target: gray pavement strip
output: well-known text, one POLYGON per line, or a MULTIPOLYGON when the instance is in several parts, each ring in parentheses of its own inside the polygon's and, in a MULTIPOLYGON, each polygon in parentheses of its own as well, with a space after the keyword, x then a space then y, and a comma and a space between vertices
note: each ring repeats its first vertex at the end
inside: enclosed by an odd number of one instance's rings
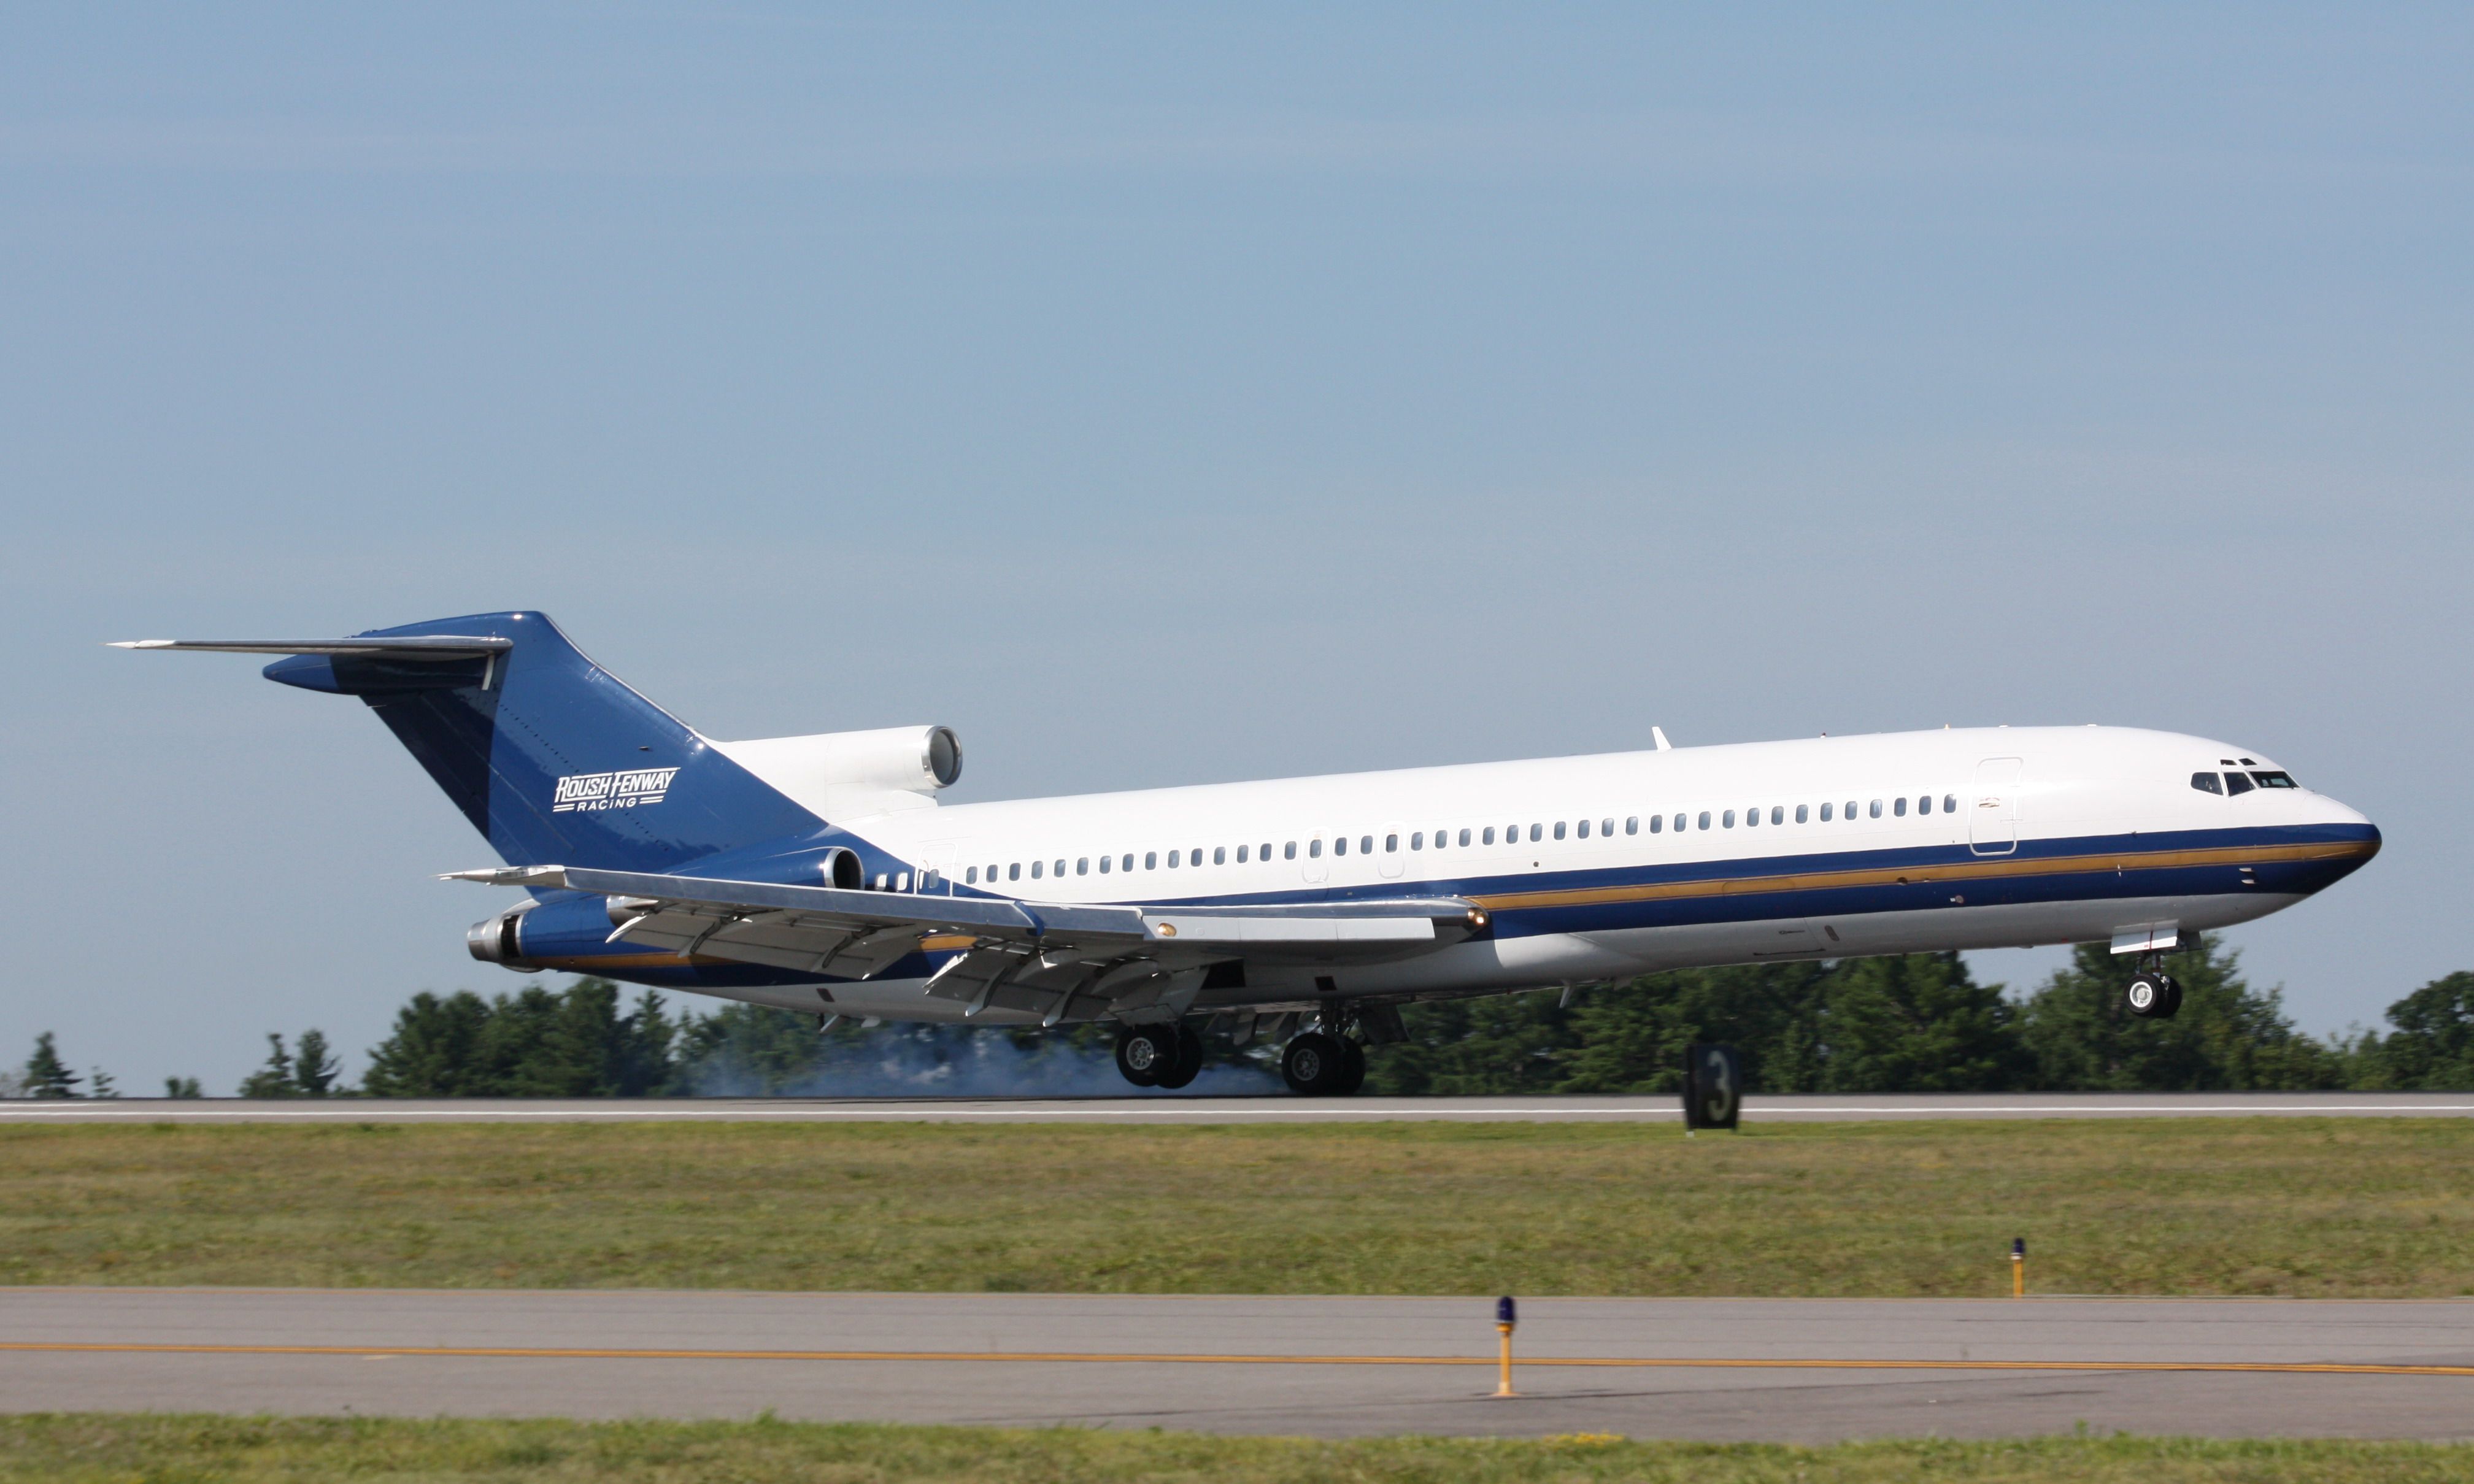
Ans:
POLYGON ((2148 1432, 2450 1438, 2474 1434, 2474 1301, 2109 1300, 1532 1300, 1521 1306, 1519 1399, 1493 1401, 1492 1299, 667 1292, 0 1288, 0 1342, 44 1350, 0 1350, 0 1408, 266 1410, 296 1413, 745 1417, 766 1408, 788 1418, 1041 1424, 1056 1423, 1299 1433, 1622 1431, 1638 1435, 1806 1441, 1886 1435, 2006 1436, 2093 1426, 2148 1432))
MULTIPOLYGON (((1307 1099, 1286 1097, 1221 1098, 1133 1095, 1079 1099, 414 1100, 253 1101, 237 1100, 101 1100, 0 1102, 0 1122, 1034 1122, 1105 1124, 1342 1123, 1397 1121, 1680 1123, 1676 1099, 1624 1096, 1307 1099)), ((2292 1116, 2465 1117, 2474 1114, 2474 1094, 1992 1094, 1748 1097, 1742 1114, 1748 1122, 1958 1119, 2292 1116)))

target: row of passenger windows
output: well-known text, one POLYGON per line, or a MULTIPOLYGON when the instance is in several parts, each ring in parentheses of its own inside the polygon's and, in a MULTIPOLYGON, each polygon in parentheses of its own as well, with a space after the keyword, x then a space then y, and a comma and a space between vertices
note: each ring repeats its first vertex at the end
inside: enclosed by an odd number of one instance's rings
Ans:
MULTIPOLYGON (((1500 840, 1506 844, 1552 839, 1612 838, 1617 831, 1614 817, 1500 826, 1500 840)), ((1412 831, 1406 840, 1411 851, 1496 846, 1498 826, 1412 831)), ((1738 810, 1672 814, 1671 828, 1676 832, 1738 827, 1738 810)), ((1874 798, 1859 811, 1859 801, 1825 802, 1817 807, 1821 822, 1884 817, 1885 800, 1874 798)), ((965 884, 1026 880, 1025 863, 1007 864, 966 867, 965 884)), ((1741 825, 1750 829, 1763 824, 1780 825, 1788 821, 1789 805, 1755 806, 1741 811, 1741 825)), ((1233 846, 1234 864, 1268 863, 1274 859, 1273 842, 1233 846)), ((1135 853, 1096 857, 1097 874, 1107 875, 1137 870, 1135 853)), ((1204 865, 1205 847, 1166 851, 1165 869, 1204 865)), ((1027 863, 1028 880, 1068 875, 1067 859, 1027 863)), ((1901 796, 1886 801, 1886 813, 1893 817, 1905 817, 1910 811, 1910 797, 1901 796)), ((1342 835, 1329 841, 1332 855, 1343 858, 1352 853, 1352 839, 1342 835)), ((1232 846, 1209 846, 1209 864, 1229 864, 1232 846)), ((1356 854, 1375 854, 1376 837, 1368 833, 1353 839, 1356 854)), ((1647 832, 1658 835, 1669 829, 1669 815, 1647 815, 1647 832)), ((1913 796, 1914 813, 1927 816, 1935 811, 1932 794, 1913 796)), ((1095 858, 1080 857, 1072 861, 1072 875, 1092 875, 1095 858)), ((1147 871, 1164 868, 1160 852, 1143 852, 1140 868, 1147 871)), ((1398 853, 1403 839, 1396 831, 1381 837, 1382 852, 1398 853)), ((1793 822, 1811 823, 1814 805, 1792 805, 1793 822)), ((1642 833, 1643 817, 1636 815, 1624 819, 1621 832, 1629 837, 1642 833)), ((1322 858, 1326 841, 1317 838, 1304 843, 1307 859, 1322 858)), ((1298 860, 1300 842, 1293 840, 1281 845, 1278 860, 1298 860)), ((1938 803, 1943 814, 1957 812, 1956 795, 1944 794, 1938 803)))

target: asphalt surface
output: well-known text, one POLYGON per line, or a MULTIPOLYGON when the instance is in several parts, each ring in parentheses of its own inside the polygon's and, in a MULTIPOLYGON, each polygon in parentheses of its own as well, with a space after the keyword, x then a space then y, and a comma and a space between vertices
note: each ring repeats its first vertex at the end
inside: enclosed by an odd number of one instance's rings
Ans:
POLYGON ((1617 1432, 1638 1436, 1808 1442, 1873 1436, 2016 1436, 2090 1428, 2220 1436, 2474 1438, 2474 1302, 2169 1301, 1539 1300, 1521 1305, 1516 1399, 1493 1399, 1495 1338, 1491 1299, 1332 1298, 0 1288, 0 1410, 166 1409, 304 1414, 746 1418, 767 1409, 784 1418, 1031 1425, 1058 1423, 1289 1434, 1617 1432))
MULTIPOLYGON (((1677 1098, 1622 1096, 1387 1098, 1197 1097, 1136 1094, 1080 1099, 903 1098, 899 1099, 474 1100, 337 1100, 331 1101, 145 1100, 0 1102, 0 1123, 87 1122, 357 1122, 898 1121, 1191 1124, 1408 1121, 1518 1122, 1681 1122, 1677 1098)), ((2203 1094, 2025 1094, 1747 1097, 1742 1115, 1747 1122, 1961 1119, 2277 1116, 2474 1116, 2474 1093, 2207 1093, 2203 1094)))

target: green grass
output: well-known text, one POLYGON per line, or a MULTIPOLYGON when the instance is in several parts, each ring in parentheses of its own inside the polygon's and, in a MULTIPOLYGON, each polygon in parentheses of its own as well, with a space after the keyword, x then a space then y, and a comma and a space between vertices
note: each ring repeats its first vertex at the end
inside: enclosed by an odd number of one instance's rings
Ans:
POLYGON ((0 1128, 0 1282, 151 1284, 1592 1295, 1988 1295, 2007 1292, 2009 1239, 2026 1235, 2038 1292, 2446 1297, 2474 1291, 2474 1120, 2179 1120, 1772 1126, 1688 1140, 1667 1126, 1408 1124, 1261 1128, 727 1124, 19 1127, 0 1128))
POLYGON ((1978 1443, 1895 1440, 1818 1448, 1637 1442, 1598 1435, 1523 1441, 1398 1437, 1338 1442, 1078 1429, 1014 1430, 775 1423, 312 1420, 83 1415, 0 1418, 0 1481, 301 1481, 340 1479, 540 1481, 799 1481, 815 1484, 968 1480, 978 1484, 1101 1484, 1133 1480, 1225 1484, 1486 1484, 1672 1481, 1676 1484, 1883 1484, 1919 1478, 1986 1484, 2182 1484, 2186 1481, 2416 1484, 2474 1477, 2474 1446, 2343 1442, 2235 1442, 2112 1437, 1978 1443))

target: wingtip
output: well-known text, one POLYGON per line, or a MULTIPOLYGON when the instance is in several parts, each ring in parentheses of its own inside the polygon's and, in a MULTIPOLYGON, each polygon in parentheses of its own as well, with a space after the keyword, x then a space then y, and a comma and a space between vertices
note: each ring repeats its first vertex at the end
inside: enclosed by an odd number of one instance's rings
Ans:
POLYGON ((166 639, 145 639, 133 641, 106 642, 107 646, 132 650, 172 647, 178 642, 166 639))

